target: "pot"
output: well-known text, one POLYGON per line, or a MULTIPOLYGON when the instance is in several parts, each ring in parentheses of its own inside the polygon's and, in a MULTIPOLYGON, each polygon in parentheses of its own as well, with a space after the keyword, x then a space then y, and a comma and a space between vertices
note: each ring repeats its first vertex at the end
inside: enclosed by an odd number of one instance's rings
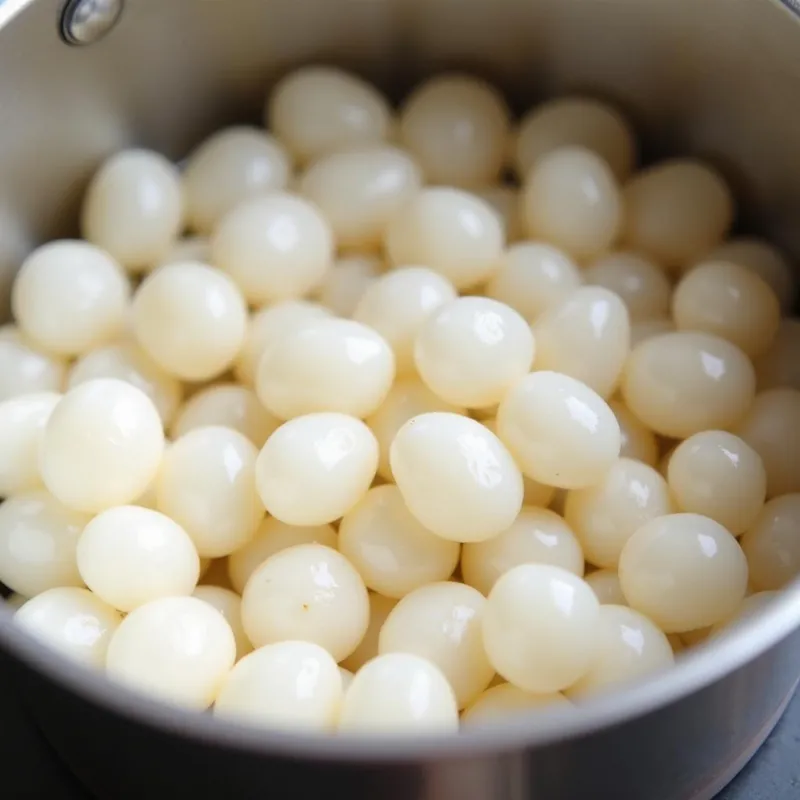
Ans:
MULTIPOLYGON (((742 226, 763 231, 800 257, 800 162, 795 153, 800 134, 800 22, 794 0, 460 0, 126 0, 99 0, 24 0, 0 3, 0 285, 6 290, 22 255, 44 238, 74 234, 78 199, 93 168, 112 151, 137 142, 179 159, 201 138, 225 123, 260 119, 266 86, 288 68, 310 60, 336 62, 360 71, 399 95, 424 74, 450 65, 474 69, 505 87, 518 107, 556 91, 583 90, 610 97, 628 111, 645 137, 648 153, 695 152, 719 164, 744 200, 742 226)), ((137 800, 167 791, 174 796, 315 798, 333 791, 352 800, 590 800, 701 800, 712 797, 747 761, 777 722, 800 677, 800 582, 793 583, 765 613, 680 659, 673 671, 597 699, 567 718, 556 711, 450 737, 412 740, 355 737, 309 738, 245 728, 201 714, 170 710, 56 658, 13 626, 8 612, 0 609, 0 687, 15 691, 50 744, 94 797, 137 800)))

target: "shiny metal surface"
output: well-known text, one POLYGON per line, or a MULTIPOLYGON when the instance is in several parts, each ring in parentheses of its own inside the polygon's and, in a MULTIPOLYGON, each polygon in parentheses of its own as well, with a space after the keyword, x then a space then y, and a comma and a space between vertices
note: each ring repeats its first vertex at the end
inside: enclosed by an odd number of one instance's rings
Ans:
POLYGON ((77 45, 89 45, 98 41, 109 32, 120 19, 124 4, 124 0, 69 0, 62 11, 61 27, 62 35, 67 43, 77 45))
MULTIPOLYGON (((449 66, 471 67, 502 84, 518 107, 554 92, 582 89, 615 99, 633 116, 651 154, 687 150, 711 158, 723 168, 744 200, 740 224, 769 233, 800 258, 800 162, 795 155, 800 126, 800 19, 778 0, 216 0, 129 0, 119 25, 90 47, 69 47, 59 37, 60 0, 6 0, 0 6, 0 288, 6 290, 22 255, 38 240, 75 232, 76 202, 93 168, 109 152, 135 142, 180 158, 205 134, 231 120, 259 120, 268 83, 298 62, 335 61, 358 70, 400 95, 421 75, 449 66)), ((0 609, 0 679, 19 687, 47 738, 98 797, 138 798, 160 789, 247 798, 267 796, 279 781, 291 781, 293 798, 345 791, 355 800, 493 800, 614 798, 618 800, 702 800, 766 734, 800 675, 800 582, 789 588, 768 614, 685 658, 669 674, 595 701, 568 718, 555 713, 453 737, 411 741, 349 737, 303 739, 219 723, 208 716, 168 711, 53 657, 13 628, 0 609)))

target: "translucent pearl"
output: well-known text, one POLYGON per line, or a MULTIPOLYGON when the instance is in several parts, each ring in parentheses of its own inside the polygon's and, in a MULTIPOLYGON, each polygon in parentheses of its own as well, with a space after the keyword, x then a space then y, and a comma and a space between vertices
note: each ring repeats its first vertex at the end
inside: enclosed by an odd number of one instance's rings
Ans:
POLYGON ((255 534, 264 516, 264 508, 257 493, 255 479, 258 450, 246 437, 237 431, 223 427, 203 427, 189 432, 170 445, 164 457, 159 474, 156 492, 158 509, 169 516, 186 530, 201 556, 214 558, 227 555, 246 544, 255 534))
POLYGON ((630 247, 648 255, 665 267, 672 268, 684 266, 703 257, 725 237, 732 223, 734 215, 734 202, 729 188, 721 176, 705 163, 690 159, 676 159, 665 161, 640 171, 628 181, 623 190, 625 209, 623 240, 630 247))
POLYGON ((244 631, 241 614, 241 598, 237 593, 229 589, 212 585, 203 585, 195 588, 192 596, 207 603, 217 610, 229 624, 234 635, 236 646, 236 657, 237 661, 254 649, 244 631))
POLYGON ((253 572, 246 585, 242 598, 242 621, 249 640, 257 647, 285 640, 301 640, 315 643, 326 649, 338 663, 351 655, 365 635, 369 622, 369 600, 364 582, 351 564, 337 551, 319 544, 301 544, 281 551, 270 557, 253 572))
POLYGON ((606 399, 613 393, 621 377, 630 348, 630 327, 628 311, 618 295, 604 288, 587 286, 576 290, 559 304, 552 307, 540 316, 532 328, 536 341, 536 370, 556 371, 580 380, 606 399))
POLYGON ((14 615, 14 622, 46 645, 55 649, 62 655, 90 667, 101 668, 105 666, 106 653, 110 639, 123 618, 115 609, 85 589, 72 587, 50 589, 27 601, 14 615))
POLYGON ((372 283, 381 276, 384 268, 383 262, 376 256, 365 254, 359 254, 339 258, 327 273, 316 293, 316 297, 323 306, 337 316, 344 317, 352 317, 363 296, 372 283))
POLYGON ((210 263, 211 256, 210 241, 207 237, 193 236, 189 236, 175 241, 161 260, 153 267, 158 267, 176 263, 190 262, 210 263))
POLYGON ((76 554, 79 571, 88 588, 104 601, 123 612, 128 612, 151 601, 164 597, 191 595, 199 578, 199 559, 191 539, 179 525, 159 512, 135 506, 120 506, 101 513, 88 523, 79 539, 76 554))
POLYGON ((260 194, 286 188, 291 172, 291 162, 285 150, 269 133, 255 128, 241 126, 224 129, 210 136, 189 155, 182 177, 188 225, 197 232, 208 234, 226 213, 239 203, 260 194))
POLYGON ((595 654, 588 672, 566 691, 570 699, 583 698, 605 691, 673 666, 674 658, 672 648, 664 633, 645 616, 625 606, 603 605, 599 609, 597 625, 597 642, 595 654))
POLYGON ((397 487, 391 483, 370 489, 352 510, 343 517, 339 529, 339 550, 358 571, 368 588, 386 597, 401 598, 423 585, 448 579, 453 573, 459 560, 460 548, 458 543, 436 536, 425 528, 411 515, 397 487))
POLYGON ((81 231, 83 238, 106 251, 130 271, 146 270, 161 259, 181 230, 184 210, 180 176, 176 167, 162 155, 148 150, 122 150, 105 161, 95 174, 85 194, 81 211, 81 231))
POLYGON ((739 348, 723 339, 709 334, 683 331, 664 334, 648 339, 633 350, 627 362, 622 383, 622 396, 627 407, 649 428, 659 434, 676 438, 686 438, 702 430, 728 428, 740 421, 752 404, 755 393, 755 372, 749 359, 739 348))
POLYGON ((200 263, 184 262, 163 267, 147 277, 136 293, 133 304, 133 323, 135 336, 142 347, 165 371, 183 380, 200 381, 216 377, 231 366, 244 342, 247 314, 244 300, 234 284, 224 273, 200 263))
POLYGON ((264 406, 278 418, 286 420, 312 413, 330 411, 363 418, 377 410, 390 390, 395 374, 394 355, 388 342, 373 329, 356 321, 333 318, 322 318, 286 334, 263 353, 257 372, 257 394, 264 406))
POLYGON ((757 383, 759 391, 775 388, 785 388, 800 389, 800 320, 793 318, 781 320, 778 330, 770 346, 754 363, 756 371, 757 383))
POLYGON ((616 567, 625 544, 638 528, 650 520, 670 513, 673 509, 667 482, 654 468, 635 460, 620 458, 605 474, 598 483, 586 488, 569 492, 565 503, 565 519, 577 536, 587 561, 599 567, 616 567))
POLYGON ((485 649, 494 668, 511 683, 527 691, 537 693, 553 693, 569 687, 587 672, 593 661, 597 647, 598 601, 589 586, 579 577, 558 567, 539 564, 523 564, 513 568, 499 578, 489 595, 483 617, 483 635, 485 649))
POLYGON ((680 444, 670 457, 667 470, 670 490, 680 510, 710 517, 738 536, 751 526, 766 501, 767 477, 762 460, 755 450, 738 437, 724 431, 706 431, 694 435, 680 444))
POLYGON ((438 536, 457 542, 482 541, 494 537, 510 526, 521 510, 523 495, 522 476, 511 455, 499 439, 481 424, 466 417, 444 412, 434 412, 413 417, 398 432, 390 448, 390 462, 397 485, 409 509, 421 524, 438 536))
POLYGON ((336 725, 343 695, 342 679, 335 661, 324 649, 313 643, 297 641, 286 641, 263 647, 247 656, 237 664, 225 679, 214 706, 214 716, 229 717, 244 723, 287 730, 318 731, 332 731, 336 725))
POLYGON ((749 565, 750 579, 754 586, 761 590, 776 590, 784 588, 800 574, 800 542, 797 533, 800 522, 800 494, 794 493, 772 499, 765 505, 753 524, 741 539, 741 544, 749 565))
POLYGON ((536 372, 527 376, 509 391, 498 409, 497 424, 498 434, 526 475, 544 484, 569 489, 581 488, 596 483, 618 458, 621 445, 620 428, 612 411, 602 398, 586 385, 568 376, 553 372, 536 372))
POLYGON ((709 636, 713 637, 723 633, 727 634, 735 632, 745 621, 761 613, 764 608, 781 595, 776 591, 761 591, 750 595, 744 599, 739 607, 733 615, 712 627, 709 636))
POLYGON ((267 441, 257 459, 256 476, 258 492, 269 513, 287 524, 303 526, 329 524, 347 513, 368 489, 376 473, 378 460, 378 443, 368 427, 355 418, 333 413, 319 413, 297 418, 280 426, 267 441))
POLYGON ((526 177, 522 200, 525 228, 530 238, 544 240, 564 250, 576 259, 592 258, 609 249, 618 237, 622 221, 622 204, 620 191, 613 173, 604 160, 590 151, 580 147, 563 147, 552 151, 539 158, 526 177))
POLYGON ((659 517, 640 527, 626 543, 619 561, 619 577, 623 592, 631 607, 650 618, 664 633, 682 633, 709 626, 733 613, 745 595, 748 577, 747 561, 736 539, 717 522, 699 515, 682 513, 659 517))
POLYGON ((516 242, 523 238, 522 219, 520 197, 520 193, 517 188, 503 184, 498 184, 489 187, 475 190, 476 195, 491 206, 498 216, 502 224, 507 242, 516 242))
POLYGON ((500 576, 517 566, 526 563, 547 564, 560 567, 581 577, 584 571, 584 560, 579 543, 572 530, 559 515, 545 508, 524 507, 512 525, 498 536, 488 541, 464 544, 461 562, 461 571, 464 582, 487 596, 500 576))
POLYGON ((164 433, 158 411, 150 399, 140 390, 128 383, 114 379, 95 379, 79 385, 69 391, 52 411, 41 440, 39 464, 44 484, 53 495, 66 505, 77 510, 96 513, 116 505, 132 503, 144 493, 158 470, 164 450, 164 433))
POLYGON ((446 678, 438 668, 428 660, 409 653, 387 653, 372 660, 357 672, 344 698, 340 720, 340 729, 348 731, 360 731, 376 733, 438 733, 455 732, 458 728, 458 710, 455 696, 446 678))
POLYGON ((459 290, 467 289, 488 280, 497 268, 504 246, 503 227, 492 207, 475 195, 456 189, 441 187, 429 187, 421 190, 390 223, 385 243, 388 258, 394 266, 424 265, 442 274, 459 290))
POLYGON ((36 345, 24 338, 15 326, 8 325, 0 328, 0 401, 16 396, 42 392, 59 392, 63 390, 67 369, 66 363, 58 358, 38 349, 36 345))
POLYGON ((571 709, 572 705, 561 693, 537 694, 524 691, 509 683, 504 683, 484 690, 462 715, 462 724, 468 726, 506 722, 510 718, 519 715, 535 713, 541 711, 551 711, 559 709, 571 709))
POLYGON ((616 571, 609 569, 600 569, 588 574, 585 578, 586 582, 594 592, 601 605, 610 605, 621 606, 628 605, 621 588, 619 577, 616 571))
POLYGON ((369 591, 369 624, 366 633, 357 647, 340 665, 356 674, 364 665, 378 655, 379 635, 384 623, 392 609, 396 606, 397 600, 380 595, 369 591))
POLYGON ((674 332, 676 329, 674 322, 670 319, 665 318, 663 319, 654 319, 643 321, 633 322, 631 326, 631 349, 635 348, 641 342, 664 333, 674 332))
POLYGON ((121 333, 126 323, 130 299, 130 287, 125 273, 107 253, 85 242, 62 240, 40 246, 23 262, 13 284, 11 300, 13 314, 23 334, 48 352, 64 356, 74 356, 109 342, 121 333))
POLYGON ((486 295, 510 306, 530 322, 535 322, 545 311, 559 304, 581 285, 583 279, 580 271, 573 261, 563 252, 548 244, 536 242, 521 242, 510 247, 501 258, 499 266, 487 287, 486 295))
POLYGON ((174 705, 200 710, 207 709, 214 701, 235 661, 236 643, 230 627, 221 614, 207 603, 193 597, 171 597, 152 601, 127 615, 112 637, 107 652, 106 667, 109 677, 133 689, 174 705))
POLYGON ((620 426, 622 444, 620 453, 620 457, 637 459, 650 466, 656 466, 659 459, 658 443, 655 434, 639 421, 620 400, 610 400, 609 405, 620 426))

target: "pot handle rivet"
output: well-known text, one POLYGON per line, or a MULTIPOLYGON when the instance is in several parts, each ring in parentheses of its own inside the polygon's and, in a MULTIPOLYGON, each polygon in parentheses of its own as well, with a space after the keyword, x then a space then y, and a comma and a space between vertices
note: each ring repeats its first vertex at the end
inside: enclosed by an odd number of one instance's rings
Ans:
POLYGON ((125 0, 68 0, 64 7, 61 17, 61 37, 70 45, 86 45, 94 43, 103 38, 115 25, 121 16, 125 0))

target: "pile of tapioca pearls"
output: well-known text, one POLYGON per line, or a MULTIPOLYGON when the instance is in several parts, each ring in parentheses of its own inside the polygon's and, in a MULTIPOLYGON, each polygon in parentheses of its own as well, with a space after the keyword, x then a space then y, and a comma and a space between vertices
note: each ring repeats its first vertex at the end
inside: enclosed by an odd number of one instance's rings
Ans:
POLYGON ((784 256, 764 240, 730 239, 734 202, 724 179, 708 165, 686 157, 639 169, 633 132, 617 110, 593 99, 565 98, 536 106, 516 124, 494 88, 467 75, 442 75, 419 85, 396 113, 370 84, 334 69, 307 68, 281 80, 266 101, 267 130, 239 126, 218 132, 191 153, 182 169, 146 149, 120 152, 101 165, 84 198, 81 241, 51 241, 26 258, 12 291, 14 318, 0 342, 0 580, 13 591, 17 622, 68 657, 104 670, 112 679, 170 703, 264 726, 310 730, 445 731, 557 705, 569 710, 589 696, 673 664, 675 654, 757 609, 800 572, 800 322, 780 316, 794 303, 795 280, 784 256))

